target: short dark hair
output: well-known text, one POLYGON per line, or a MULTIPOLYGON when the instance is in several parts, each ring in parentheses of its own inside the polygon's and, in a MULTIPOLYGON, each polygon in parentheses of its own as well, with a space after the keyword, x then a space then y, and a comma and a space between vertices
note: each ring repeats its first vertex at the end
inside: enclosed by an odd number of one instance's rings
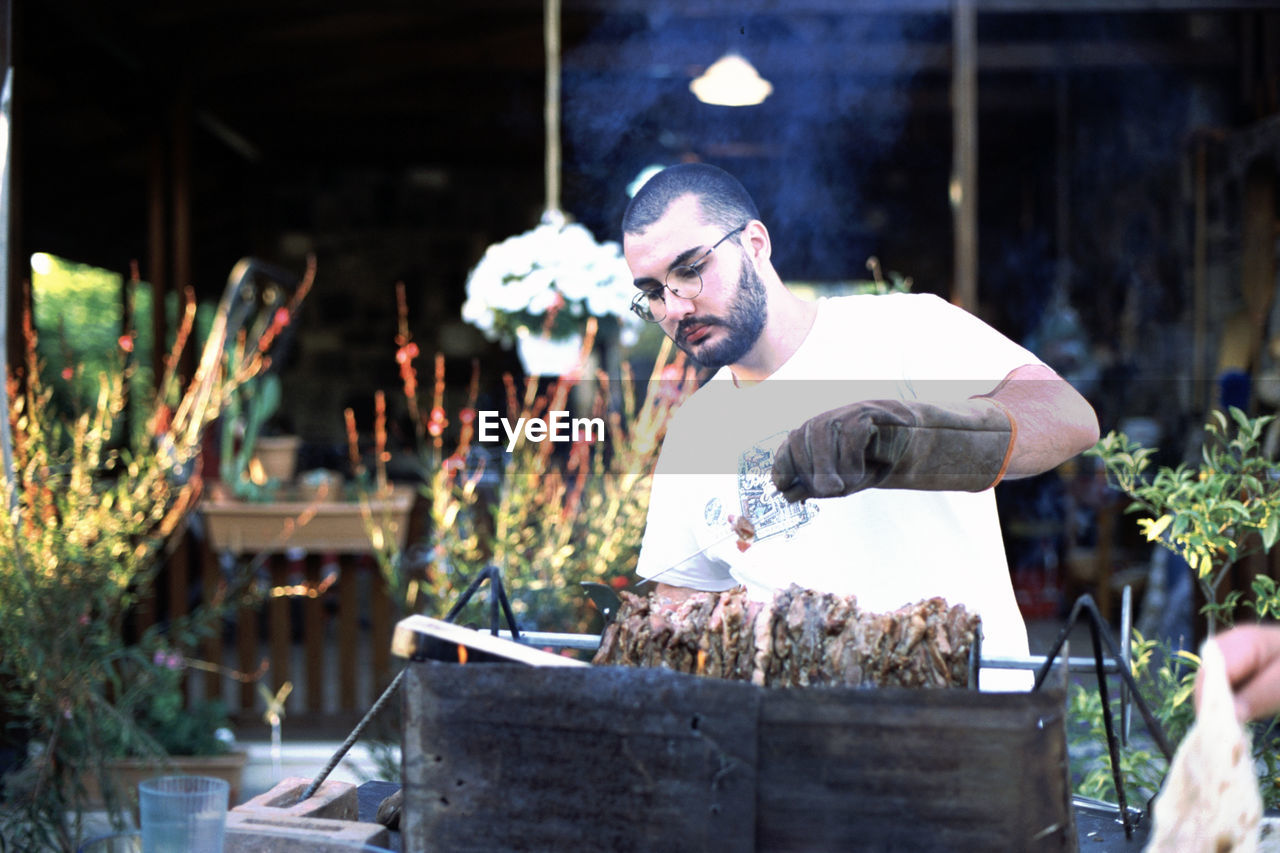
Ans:
POLYGON ((624 234, 635 234, 645 230, 662 217, 678 198, 691 194, 697 197, 703 213, 710 223, 719 225, 726 229, 735 228, 759 217, 758 209, 750 194, 736 178, 721 168, 706 163, 683 163, 666 168, 645 182, 630 201, 623 215, 622 230, 624 234))

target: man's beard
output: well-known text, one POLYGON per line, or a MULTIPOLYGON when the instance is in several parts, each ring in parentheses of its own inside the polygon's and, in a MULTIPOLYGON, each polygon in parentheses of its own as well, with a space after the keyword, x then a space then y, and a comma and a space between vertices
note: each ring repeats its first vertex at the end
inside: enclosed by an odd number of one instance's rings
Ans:
POLYGON ((765 325, 767 314, 766 296, 763 282, 752 265, 744 262, 738 285, 738 290, 725 318, 713 317, 686 318, 676 329, 675 342, 688 356, 703 367, 716 369, 739 362, 759 339, 765 325), (722 326, 729 332, 719 343, 709 344, 696 352, 685 342, 686 322, 690 325, 722 326))

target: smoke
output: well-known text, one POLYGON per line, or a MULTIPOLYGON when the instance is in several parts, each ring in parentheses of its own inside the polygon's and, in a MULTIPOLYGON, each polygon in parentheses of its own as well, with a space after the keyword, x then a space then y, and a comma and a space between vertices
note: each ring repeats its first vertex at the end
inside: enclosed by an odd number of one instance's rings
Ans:
POLYGON ((785 278, 861 278, 867 256, 875 252, 873 230, 867 223, 865 181, 890 156, 902 130, 908 105, 905 90, 915 69, 908 42, 922 38, 921 27, 947 27, 947 20, 895 15, 788 16, 745 9, 735 20, 672 13, 683 6, 656 5, 643 19, 611 17, 565 52, 562 79, 566 173, 579 176, 581 187, 565 187, 570 210, 600 236, 616 237, 629 183, 645 166, 695 159, 720 165, 737 175, 754 195, 774 239, 774 259, 785 278), (760 106, 735 108, 704 105, 687 88, 691 78, 728 51, 741 53, 774 87, 772 95, 760 106), (589 194, 604 186, 604 197, 589 194))

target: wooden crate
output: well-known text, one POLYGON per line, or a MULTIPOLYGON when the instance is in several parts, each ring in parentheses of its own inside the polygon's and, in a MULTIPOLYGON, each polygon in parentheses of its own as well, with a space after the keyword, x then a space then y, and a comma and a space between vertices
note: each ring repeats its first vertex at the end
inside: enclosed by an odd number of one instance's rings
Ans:
POLYGON ((406 850, 811 851, 1075 851, 1077 838, 1071 815, 1065 733, 1065 695, 1062 689, 1033 694, 986 694, 968 690, 769 689, 658 670, 622 668, 542 669, 503 664, 453 664, 430 661, 409 663, 404 689, 403 830, 406 850))

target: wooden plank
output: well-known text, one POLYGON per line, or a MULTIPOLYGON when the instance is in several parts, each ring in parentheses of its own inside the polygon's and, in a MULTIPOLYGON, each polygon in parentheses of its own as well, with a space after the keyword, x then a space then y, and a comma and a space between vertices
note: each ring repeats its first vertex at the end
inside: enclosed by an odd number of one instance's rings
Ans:
POLYGON ((651 669, 611 667, 545 668, 431 662, 408 663, 404 693, 405 849, 509 849, 515 838, 524 850, 974 850, 1075 851, 1077 838, 1070 808, 1063 686, 1041 693, 983 694, 976 691, 830 688, 772 689, 651 669))
POLYGON ((504 664, 458 664, 409 663, 404 692, 405 736, 403 841, 406 849, 563 851, 567 849, 632 850, 750 850, 754 847, 755 707, 759 694, 751 685, 700 679, 667 671, 614 668, 528 668, 504 664))
POLYGON ((351 557, 344 555, 340 560, 340 574, 338 582, 338 645, 339 667, 339 708, 345 711, 357 709, 357 691, 356 666, 358 635, 358 592, 356 566, 351 557))
POLYGON ((572 667, 587 667, 588 663, 537 649, 481 631, 421 615, 414 614, 401 620, 396 625, 391 646, 393 652, 400 657, 459 662, 458 647, 464 646, 473 652, 483 653, 491 659, 533 666, 572 667))
POLYGON ((1076 850, 1075 832, 1068 808, 1063 693, 995 694, 964 690, 878 690, 864 691, 775 690, 768 693, 761 704, 759 733, 758 840, 762 850, 845 849, 856 837, 859 850, 1076 850))
POLYGON ((319 593, 321 554, 311 553, 306 556, 304 572, 306 595, 302 600, 304 656, 306 674, 305 707, 310 711, 322 711, 324 703, 324 677, 327 654, 325 647, 323 603, 319 593))

